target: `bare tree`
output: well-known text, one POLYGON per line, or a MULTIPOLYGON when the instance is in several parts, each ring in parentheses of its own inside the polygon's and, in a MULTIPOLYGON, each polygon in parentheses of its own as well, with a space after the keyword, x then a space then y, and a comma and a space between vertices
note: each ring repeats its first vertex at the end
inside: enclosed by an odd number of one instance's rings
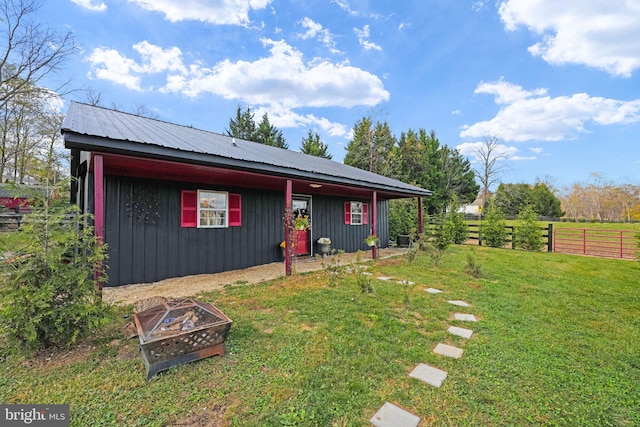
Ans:
POLYGON ((2 26, 0 33, 0 109, 4 108, 5 104, 18 96, 27 94, 34 87, 46 76, 59 69, 63 62, 75 53, 76 49, 73 37, 71 33, 60 34, 53 30, 32 19, 42 4, 39 0, 0 0, 0 22, 2 26))
POLYGON ((476 156, 480 163, 479 167, 474 168, 474 172, 480 181, 482 189, 483 198, 486 203, 488 193, 491 186, 499 181, 499 177, 508 167, 502 163, 507 157, 501 149, 499 137, 495 136, 490 137, 483 137, 482 144, 476 147, 475 152, 476 156))

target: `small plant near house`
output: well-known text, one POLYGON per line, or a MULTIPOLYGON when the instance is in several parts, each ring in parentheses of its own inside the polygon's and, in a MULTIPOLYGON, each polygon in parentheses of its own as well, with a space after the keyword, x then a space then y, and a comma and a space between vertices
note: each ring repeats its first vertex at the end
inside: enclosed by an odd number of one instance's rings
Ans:
POLYGON ((485 217, 485 220, 482 225, 481 232, 481 238, 483 243, 491 247, 502 248, 506 243, 508 234, 507 232, 505 218, 500 208, 496 206, 492 203, 488 206, 485 217))
POLYGON ((107 277, 103 267, 106 258, 105 247, 93 233, 93 228, 88 225, 90 217, 79 213, 76 206, 70 206, 58 192, 53 190, 32 202, 32 212, 23 219, 21 231, 3 237, 0 251, 12 254, 0 267, 0 287, 3 293, 3 302, 0 308, 0 320, 6 331, 7 342, 15 349, 29 351, 48 346, 71 345, 78 339, 92 333, 105 323, 108 315, 108 306, 104 305, 98 293, 98 284, 106 282, 107 277))
POLYGON ((355 264, 351 266, 351 270, 355 276, 356 283, 360 289, 361 293, 373 293, 374 291, 373 287, 371 283, 371 277, 369 274, 365 274, 367 267, 363 264, 361 255, 361 251, 357 251, 356 260, 355 264))
POLYGON ((531 205, 527 205, 517 216, 515 230, 516 247, 520 248, 527 251, 540 251, 543 246, 543 242, 541 232, 537 222, 537 213, 531 205))
POLYGON ((464 273, 474 278, 480 278, 483 274, 482 270, 483 264, 479 263, 473 251, 472 251, 467 254, 466 260, 466 264, 464 269, 464 273))
POLYGON ((424 251, 425 251, 432 262, 433 266, 439 266, 443 258, 446 251, 453 241, 451 232, 451 228, 446 225, 445 215, 441 213, 435 215, 429 227, 427 232, 420 236, 419 247, 424 251))
POLYGON ((320 255, 315 256, 320 260, 322 260, 321 264, 323 268, 325 274, 328 280, 329 287, 335 287, 340 284, 340 283, 343 278, 346 271, 346 266, 341 263, 341 255, 345 252, 342 250, 338 250, 332 249, 331 256, 326 263, 324 258, 320 255))
POLYGON ((406 258, 408 265, 412 264, 415 259, 417 255, 418 250, 416 246, 411 246, 405 255, 405 260, 406 258))

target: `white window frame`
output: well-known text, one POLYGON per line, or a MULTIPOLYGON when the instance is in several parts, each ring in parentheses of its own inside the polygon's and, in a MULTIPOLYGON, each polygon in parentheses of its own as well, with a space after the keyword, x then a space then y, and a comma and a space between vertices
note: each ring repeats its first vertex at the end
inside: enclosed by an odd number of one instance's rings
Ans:
POLYGON ((351 201, 350 204, 350 213, 351 225, 363 225, 363 219, 364 211, 363 202, 355 201, 351 201), (359 211, 356 211, 355 207, 359 207, 359 211), (356 221, 356 216, 359 220, 360 221, 356 221))
POLYGON ((210 190, 197 190, 197 198, 198 206, 197 221, 197 228, 227 228, 229 219, 229 192, 210 190), (224 208, 218 207, 207 207, 203 206, 203 196, 211 198, 211 196, 224 196, 224 208), (203 219, 205 213, 222 213, 224 216, 223 224, 210 223, 211 219, 215 220, 215 217, 210 217, 208 223, 203 224, 203 219))

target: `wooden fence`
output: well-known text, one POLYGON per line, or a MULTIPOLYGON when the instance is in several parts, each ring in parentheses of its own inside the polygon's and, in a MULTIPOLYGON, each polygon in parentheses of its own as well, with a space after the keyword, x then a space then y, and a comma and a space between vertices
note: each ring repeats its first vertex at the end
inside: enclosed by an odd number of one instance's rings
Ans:
MULTIPOLYGON (((546 227, 540 227, 540 228, 545 246, 548 252, 553 252, 553 241, 554 237, 553 230, 553 224, 549 223, 546 227)), ((477 241, 479 245, 483 245, 482 236, 482 224, 469 223, 468 225, 469 229, 469 240, 477 241)), ((505 242, 505 247, 509 247, 516 249, 515 226, 505 226, 507 230, 508 238, 507 242, 505 242)))
POLYGON ((629 230, 600 230, 580 228, 555 228, 553 239, 553 252, 586 255, 611 258, 635 259, 637 251, 635 237, 636 232, 629 230))

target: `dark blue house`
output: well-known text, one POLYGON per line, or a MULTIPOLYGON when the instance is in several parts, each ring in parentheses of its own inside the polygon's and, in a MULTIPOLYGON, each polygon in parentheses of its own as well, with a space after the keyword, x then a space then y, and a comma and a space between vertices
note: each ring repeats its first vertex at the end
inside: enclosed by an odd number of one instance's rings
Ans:
MULTIPOLYGON (((418 204, 431 191, 329 160, 234 138, 202 130, 75 102, 70 107, 62 128, 66 148, 71 149, 72 199, 83 211, 95 214, 96 233, 108 244, 109 286, 158 281, 167 278, 239 269, 283 260, 280 245, 293 232, 296 236, 295 255, 314 255, 318 237, 329 237, 333 247, 350 253, 365 248, 364 239, 371 234, 377 235, 381 248, 388 245, 388 200, 396 198, 417 198, 418 204), (303 224, 302 231, 285 227, 285 223, 303 224)), ((285 272, 290 273, 291 259, 287 251, 285 272)))

